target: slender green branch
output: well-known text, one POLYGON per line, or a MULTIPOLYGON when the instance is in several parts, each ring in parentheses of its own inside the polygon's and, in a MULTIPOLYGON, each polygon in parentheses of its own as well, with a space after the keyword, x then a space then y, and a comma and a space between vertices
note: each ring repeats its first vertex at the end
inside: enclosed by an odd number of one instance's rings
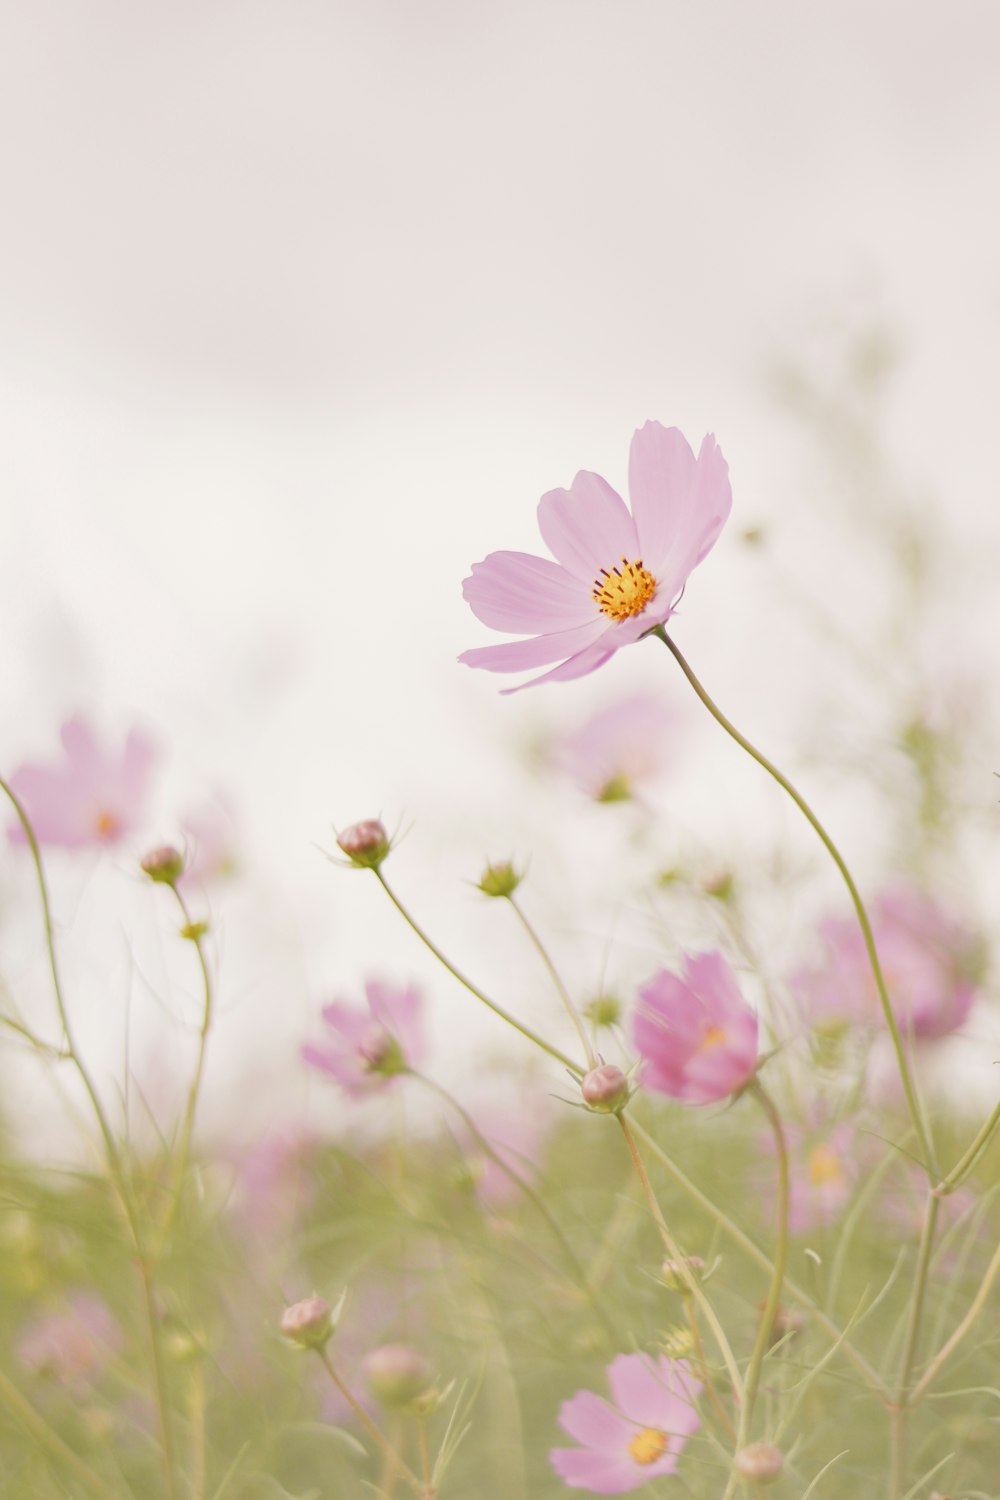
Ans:
POLYGON ((78 1455, 39 1414, 0 1368, 0 1400, 30 1435, 40 1448, 49 1452, 53 1459, 64 1466, 73 1476, 75 1482, 84 1487, 99 1500, 120 1500, 120 1492, 109 1484, 78 1455))
POLYGON ((1000 1246, 998 1246, 991 1260, 979 1289, 965 1316, 928 1366, 910 1396, 910 1405, 916 1405, 925 1393, 950 1355, 971 1329, 987 1300, 1000 1270, 1000 1246))
POLYGON ((331 1380, 358 1420, 376 1443, 386 1457, 417 1494, 425 1500, 425 1488, 415 1473, 404 1461, 398 1451, 389 1441, 358 1401, 336 1370, 326 1350, 320 1348, 317 1353, 331 1380))
POLYGON ((935 1190, 939 1197, 944 1197, 954 1192, 974 1168, 976 1164, 991 1142, 1000 1124, 1000 1102, 998 1102, 969 1147, 957 1163, 940 1182, 935 1190))
POLYGON ((667 646, 700 700, 729 736, 762 767, 790 797, 814 829, 836 866, 848 890, 862 933, 885 1020, 891 1039, 907 1104, 924 1156, 924 1168, 932 1182, 937 1174, 933 1147, 928 1126, 918 1099, 902 1039, 884 979, 867 910, 848 867, 838 848, 810 806, 792 784, 771 761, 741 734, 710 697, 681 652, 661 624, 647 633, 658 637, 667 646))
POLYGON ((380 868, 374 868, 373 872, 389 898, 419 939, 457 981, 475 997, 527 1039, 564 1065, 577 1077, 582 1076, 584 1070, 559 1049, 547 1042, 513 1016, 479 989, 451 963, 416 922, 388 884, 380 868))
POLYGON ((540 937, 512 893, 508 893, 506 898, 518 917, 528 936, 543 962, 552 980, 578 1036, 589 1066, 594 1067, 597 1061, 593 1046, 587 1034, 578 1011, 549 954, 540 937))

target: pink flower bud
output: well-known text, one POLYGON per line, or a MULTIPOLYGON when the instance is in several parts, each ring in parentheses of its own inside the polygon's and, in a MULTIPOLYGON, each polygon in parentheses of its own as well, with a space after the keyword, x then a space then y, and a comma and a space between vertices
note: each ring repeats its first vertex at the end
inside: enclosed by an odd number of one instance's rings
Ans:
POLYGON ((628 1079, 622 1070, 614 1064, 602 1064, 591 1069, 584 1077, 581 1083, 581 1092, 586 1105, 595 1112, 608 1113, 617 1113, 628 1101, 630 1094, 628 1079))
POLYGON ((325 1299, 317 1295, 289 1306, 281 1316, 280 1329, 283 1335, 303 1348, 322 1350, 332 1335, 334 1323, 332 1309, 325 1299))
POLYGON ((363 868, 378 868, 389 852, 391 844, 383 824, 377 819, 369 819, 350 826, 341 832, 337 838, 338 846, 354 865, 363 868))
POLYGON ((782 1452, 774 1445, 766 1442, 757 1442, 744 1447, 735 1454, 734 1467, 741 1478, 762 1483, 770 1483, 779 1477, 782 1472, 784 1461, 782 1452))
POLYGON ((183 872, 184 866, 183 855, 171 845, 163 845, 149 852, 141 861, 141 868, 152 881, 172 886, 176 884, 183 872))
POLYGON ((366 1379, 373 1393, 383 1406, 397 1408, 406 1408, 420 1405, 423 1398, 430 1394, 432 1379, 430 1369, 425 1359, 416 1350, 401 1344, 388 1344, 371 1351, 364 1359, 362 1368, 366 1379))

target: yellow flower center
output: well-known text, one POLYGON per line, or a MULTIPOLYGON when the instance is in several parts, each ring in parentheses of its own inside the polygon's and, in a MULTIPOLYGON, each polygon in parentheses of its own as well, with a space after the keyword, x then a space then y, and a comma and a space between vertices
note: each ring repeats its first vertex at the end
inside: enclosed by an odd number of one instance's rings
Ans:
POLYGON ((623 556, 620 560, 620 565, 609 570, 602 568, 599 577, 594 580, 593 597, 602 612, 614 621, 621 621, 640 614, 655 593, 656 581, 652 574, 644 568, 641 558, 633 563, 623 556))
POLYGON ((98 812, 95 822, 95 830, 98 838, 103 840, 113 838, 118 830, 118 819, 114 813, 103 808, 98 812))
POLYGON ((710 1025, 703 1036, 700 1050, 704 1051, 711 1050, 723 1044, 727 1039, 727 1033, 723 1028, 716 1025, 710 1025))
POLYGON ((807 1159, 807 1169, 810 1182, 817 1187, 828 1184, 841 1183, 844 1179, 844 1173, 839 1158, 829 1146, 821 1145, 811 1151, 807 1159))
POLYGON ((644 1428, 639 1431, 629 1444, 629 1455, 640 1465, 649 1465, 662 1457, 667 1450, 668 1442, 666 1435, 658 1429, 644 1428))

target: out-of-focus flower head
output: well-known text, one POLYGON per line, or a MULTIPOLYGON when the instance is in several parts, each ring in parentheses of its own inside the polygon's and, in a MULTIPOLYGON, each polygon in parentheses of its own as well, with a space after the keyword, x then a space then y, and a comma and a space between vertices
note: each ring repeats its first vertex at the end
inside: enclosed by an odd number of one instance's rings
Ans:
POLYGON ((570 777, 588 796, 603 802, 626 800, 644 783, 655 778, 663 769, 668 759, 676 723, 675 716, 661 699, 640 691, 600 710, 578 728, 555 739, 547 753, 552 766, 570 777))
POLYGON ((580 471, 569 490, 557 489, 544 495, 538 506, 538 527, 554 560, 505 550, 488 555, 463 583, 463 594, 476 616, 489 628, 530 638, 471 650, 458 659, 465 664, 498 672, 518 672, 558 662, 557 666, 530 681, 569 680, 589 673, 673 614, 689 575, 714 545, 732 507, 728 468, 711 434, 705 437, 697 459, 680 431, 649 421, 635 433, 630 450, 629 485, 632 511, 600 475, 580 471))
MULTIPOLYGON (((964 1024, 974 1001, 981 967, 981 946, 974 935, 944 911, 925 893, 911 886, 899 885, 883 893, 871 906, 872 929, 893 1010, 903 1035, 924 1039, 941 1038, 964 1024)), ((862 933, 854 918, 826 920, 819 928, 824 960, 795 974, 791 983, 809 1020, 822 1028, 839 1023, 882 1026, 884 1018, 862 933)))
POLYGON ((740 1089, 752 1077, 757 1064, 758 1030, 757 1017, 741 995, 735 976, 721 952, 685 956, 683 978, 663 968, 639 991, 639 1002, 633 1020, 633 1040, 645 1064, 640 1078, 645 1087, 697 1105, 721 1100, 740 1089))
POLYGON ((312 1201, 316 1189, 311 1163, 317 1147, 317 1139, 310 1134, 299 1133, 271 1134, 251 1144, 238 1155, 238 1191, 236 1209, 242 1231, 261 1244, 287 1243, 292 1236, 301 1215, 312 1201))
POLYGON ((560 1407, 559 1424, 581 1447, 551 1449, 549 1457, 554 1469, 567 1485, 601 1494, 622 1494, 646 1484, 650 1479, 675 1473, 678 1457, 690 1436, 700 1427, 700 1420, 694 1404, 701 1389, 686 1361, 636 1354, 618 1355, 606 1369, 613 1402, 582 1389, 560 1407))
POLYGON ((204 884, 232 876, 237 868, 236 841, 236 818, 228 800, 220 795, 185 814, 180 823, 184 838, 185 866, 180 883, 184 885, 204 884))
POLYGON ((410 1067, 421 1063, 425 1053, 422 994, 415 986, 399 987, 382 981, 370 980, 365 983, 367 1011, 335 1000, 323 1009, 322 1018, 334 1035, 322 1045, 306 1044, 302 1054, 308 1063, 330 1074, 351 1097, 363 1097, 386 1086, 410 1067))
MULTIPOLYGON (((101 744, 85 719, 79 715, 61 726, 62 760, 54 764, 25 763, 10 776, 10 785, 24 806, 40 844, 70 848, 118 844, 142 825, 156 750, 152 742, 138 730, 131 730, 122 751, 111 751, 101 744)), ((27 842, 19 821, 8 829, 13 842, 27 842)))
POLYGON ((23 1330, 17 1342, 17 1353, 22 1363, 31 1370, 78 1394, 94 1386, 110 1364, 121 1352, 123 1345, 122 1331, 116 1318, 102 1298, 91 1292, 79 1291, 70 1295, 64 1308, 43 1315, 32 1322, 23 1330))
POLYGON ((464 1127, 458 1132, 464 1151, 465 1167, 481 1207, 491 1211, 504 1209, 521 1195, 521 1190, 512 1173, 530 1185, 535 1181, 539 1162, 552 1122, 550 1113, 536 1102, 517 1097, 505 1104, 475 1105, 468 1111, 477 1130, 499 1160, 495 1160, 484 1150, 480 1141, 464 1127))
MULTIPOLYGON (((806 1132, 786 1124, 785 1131, 789 1154, 789 1231, 794 1234, 807 1233, 835 1222, 853 1197, 863 1166, 857 1134, 850 1124, 837 1125, 822 1133, 806 1132)), ((773 1137, 769 1135, 762 1139, 762 1150, 773 1152, 773 1137)))

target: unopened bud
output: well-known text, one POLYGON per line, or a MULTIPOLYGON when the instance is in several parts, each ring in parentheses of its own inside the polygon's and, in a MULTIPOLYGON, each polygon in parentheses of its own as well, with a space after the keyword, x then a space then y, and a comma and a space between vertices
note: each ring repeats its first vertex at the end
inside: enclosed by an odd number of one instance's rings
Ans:
POLYGON ((280 1329, 283 1335, 304 1349, 323 1349, 333 1333, 334 1323, 333 1311, 324 1298, 314 1296, 289 1306, 281 1316, 280 1329))
POLYGON ((694 1339, 690 1329, 678 1325, 667 1330, 662 1338, 662 1349, 669 1359, 685 1359, 692 1353, 694 1346, 694 1339))
POLYGON ((682 1295, 690 1294, 692 1280, 699 1282, 705 1270, 705 1261, 699 1256, 687 1256, 679 1259, 668 1259, 664 1261, 661 1270, 662 1279, 667 1288, 682 1295))
POLYGON ((594 1026, 600 1028, 610 1028, 615 1026, 620 1022, 622 1007, 620 1000, 614 996, 607 993, 596 997, 585 1006, 584 1013, 594 1026))
POLYGON ((362 1368, 369 1387, 382 1405, 395 1409, 422 1408, 433 1393, 431 1372, 426 1360, 415 1350, 402 1344, 388 1344, 371 1351, 364 1359, 362 1368))
POLYGON ((581 1081, 581 1092, 586 1105, 595 1112, 608 1113, 617 1113, 627 1104, 630 1094, 628 1078, 620 1068, 613 1064, 603 1064, 589 1070, 581 1081))
POLYGON ((176 884, 183 872, 184 862, 182 854, 173 846, 163 845, 149 852, 141 861, 141 868, 152 881, 172 886, 176 884))
POLYGON ((775 1445, 764 1442, 756 1442, 741 1449, 735 1454, 734 1467, 741 1478, 762 1483, 770 1483, 779 1477, 783 1470, 784 1460, 782 1452, 775 1445))
POLYGON ((504 898, 511 896, 522 880, 523 874, 515 869, 511 861, 489 864, 484 871, 477 888, 489 897, 504 898))
POLYGON ((378 868, 389 852, 391 847, 389 838, 381 821, 377 819, 369 819, 350 826, 341 832, 337 838, 338 846, 354 865, 363 868, 378 868))

